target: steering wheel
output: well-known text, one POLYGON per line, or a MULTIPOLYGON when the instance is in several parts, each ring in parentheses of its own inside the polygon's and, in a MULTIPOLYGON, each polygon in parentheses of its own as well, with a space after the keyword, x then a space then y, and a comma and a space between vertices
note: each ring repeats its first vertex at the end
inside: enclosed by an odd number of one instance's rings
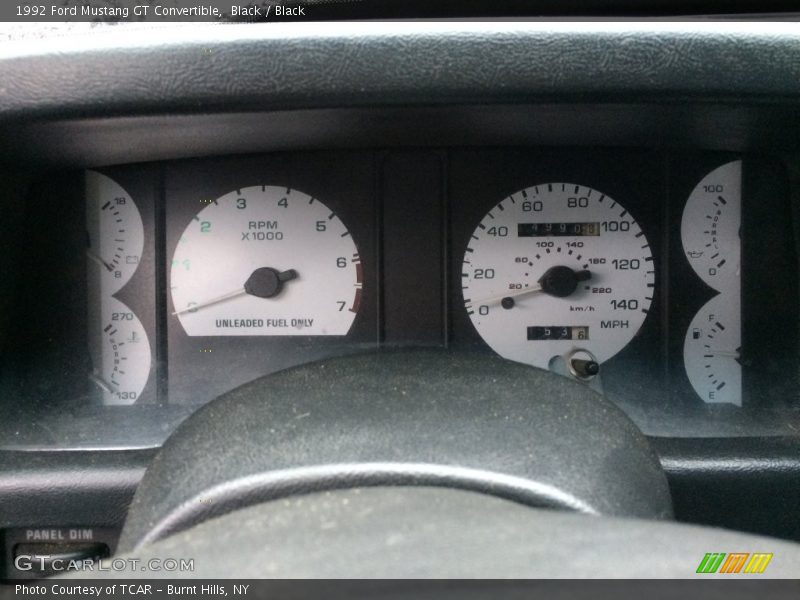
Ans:
POLYGON ((136 492, 118 549, 139 558, 177 556, 194 559, 194 573, 161 572, 160 576, 305 578, 310 577, 692 577, 706 552, 773 552, 770 575, 793 574, 800 554, 797 544, 673 523, 668 480, 646 438, 621 411, 587 386, 548 372, 485 355, 426 350, 405 350, 341 357, 299 367, 256 380, 211 402, 182 424, 155 458, 136 492))

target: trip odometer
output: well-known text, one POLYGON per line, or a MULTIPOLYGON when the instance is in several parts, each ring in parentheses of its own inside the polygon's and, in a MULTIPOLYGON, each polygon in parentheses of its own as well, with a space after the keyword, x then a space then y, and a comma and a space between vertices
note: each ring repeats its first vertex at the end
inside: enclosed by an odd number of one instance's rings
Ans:
POLYGON ((623 206, 597 190, 569 183, 551 183, 531 187, 506 197, 482 219, 469 240, 462 267, 462 287, 466 309, 477 331, 490 347, 505 358, 547 369, 554 357, 563 357, 575 377, 588 379, 597 373, 598 366, 622 350, 639 330, 649 310, 653 295, 655 272, 649 243, 639 225, 623 206))

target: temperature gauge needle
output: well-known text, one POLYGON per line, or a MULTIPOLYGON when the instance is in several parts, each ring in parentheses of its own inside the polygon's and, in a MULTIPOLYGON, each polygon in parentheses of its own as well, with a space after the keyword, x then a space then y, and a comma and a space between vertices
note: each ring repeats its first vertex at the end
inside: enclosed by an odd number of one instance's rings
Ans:
POLYGON ((106 392, 110 394, 115 392, 113 386, 104 380, 93 373, 89 373, 88 376, 89 380, 96 384, 99 388, 106 392))

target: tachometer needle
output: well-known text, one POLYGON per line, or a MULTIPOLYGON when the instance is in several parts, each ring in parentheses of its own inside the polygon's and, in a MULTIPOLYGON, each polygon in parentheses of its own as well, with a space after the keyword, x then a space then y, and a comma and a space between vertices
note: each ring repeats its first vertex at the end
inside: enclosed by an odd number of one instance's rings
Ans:
POLYGON ((255 270, 250 276, 242 288, 200 304, 194 304, 183 309, 173 312, 172 315, 179 315, 189 312, 195 312, 200 309, 232 299, 247 294, 262 298, 272 298, 280 294, 283 288, 283 284, 298 278, 297 270, 291 269, 281 271, 268 267, 262 267, 255 270))
POLYGON ((196 304, 174 312, 171 315, 179 315, 190 312, 194 312, 200 309, 234 298, 247 294, 247 291, 243 287, 240 289, 226 294, 200 304, 196 304))

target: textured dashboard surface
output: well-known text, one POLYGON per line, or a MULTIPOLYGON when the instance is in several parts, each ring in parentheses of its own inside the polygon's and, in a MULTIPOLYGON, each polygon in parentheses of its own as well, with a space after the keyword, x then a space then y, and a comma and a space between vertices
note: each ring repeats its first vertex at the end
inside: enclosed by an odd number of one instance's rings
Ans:
POLYGON ((660 100, 701 98, 774 101, 800 97, 800 34, 794 24, 763 24, 756 30, 748 23, 518 23, 325 23, 280 25, 204 25, 137 32, 99 32, 95 35, 60 37, 45 41, 8 42, 0 50, 0 118, 56 118, 147 113, 285 109, 290 108, 472 102, 515 102, 542 99, 611 101, 636 98, 660 100))
MULTIPOLYGON (((462 490, 401 487, 328 491, 257 505, 202 524, 180 534, 138 549, 135 556, 141 560, 167 556, 191 556, 196 560, 194 577, 334 578, 614 578, 711 577, 696 573, 699 560, 712 548, 773 552, 764 577, 796 577, 800 545, 721 530, 656 521, 590 516, 531 508, 501 499, 462 490)), ((110 572, 111 577, 142 577, 140 572, 110 572)), ((177 572, 148 573, 157 577, 187 577, 177 572)), ((386 597, 399 598, 396 580, 386 597)), ((408 597, 420 598, 418 581, 408 597)), ((461 591, 451 597, 463 598, 461 591)))

